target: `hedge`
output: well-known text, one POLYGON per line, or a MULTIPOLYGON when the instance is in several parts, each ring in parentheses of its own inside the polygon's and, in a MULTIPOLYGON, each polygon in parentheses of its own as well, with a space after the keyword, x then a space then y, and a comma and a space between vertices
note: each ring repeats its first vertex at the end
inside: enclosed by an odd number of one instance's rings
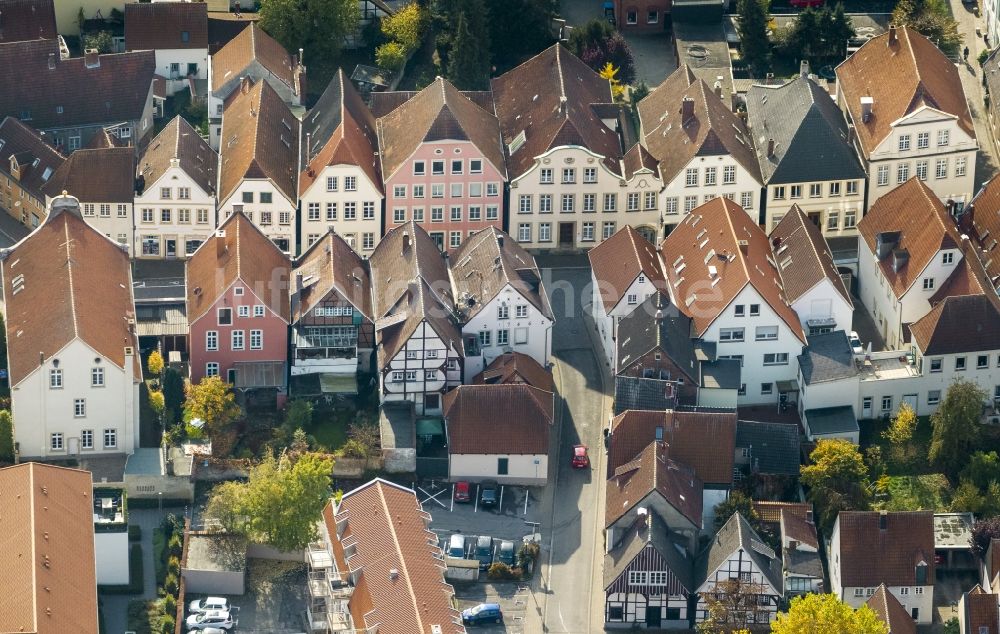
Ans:
POLYGON ((141 541, 142 534, 142 530, 140 525, 134 524, 128 524, 128 537, 129 541, 134 542, 141 541))
POLYGON ((136 543, 131 545, 129 556, 129 568, 130 582, 126 585, 103 585, 98 587, 99 591, 105 594, 122 595, 142 594, 144 590, 143 565, 142 549, 140 544, 136 543))

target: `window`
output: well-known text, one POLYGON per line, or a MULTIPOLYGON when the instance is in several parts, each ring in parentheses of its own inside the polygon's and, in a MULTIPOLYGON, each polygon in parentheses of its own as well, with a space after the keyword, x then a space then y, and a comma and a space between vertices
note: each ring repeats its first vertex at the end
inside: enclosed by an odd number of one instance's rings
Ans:
POLYGON ((877 173, 877 186, 887 186, 889 182, 889 166, 885 165, 880 165, 882 166, 878 166, 877 173))
POLYGON ((444 207, 431 207, 431 222, 443 222, 443 217, 444 207))
POLYGON ((265 313, 265 309, 264 305, 254 305, 253 310, 253 315, 255 318, 264 317, 265 313))
POLYGON ((626 14, 626 21, 628 25, 637 24, 638 18, 637 19, 638 12, 634 9, 629 9, 626 14))
POLYGON ((687 168, 685 171, 685 187, 694 187, 698 186, 698 168, 687 168))
POLYGON ((205 346, 206 351, 214 351, 218 350, 218 331, 206 331, 206 342, 205 346))
POLYGON ((723 184, 735 184, 736 180, 736 167, 733 165, 728 165, 723 167, 723 184))
POLYGON ((582 201, 582 211, 588 213, 596 211, 596 194, 589 193, 583 194, 582 201))
POLYGON ((482 183, 469 183, 469 197, 482 197, 482 183))
MULTIPOLYGON (((279 224, 284 225, 290 224, 291 218, 290 212, 281 211, 283 212, 279 212, 279 224)), ((354 215, 348 218, 345 212, 345 219, 354 219, 354 215)), ((351 206, 355 205, 355 203, 349 203, 351 206)), ((282 249, 283 250, 287 250, 287 247, 282 249)))
POLYGON ((263 345, 263 330, 250 330, 250 350, 261 350, 263 345))
POLYGON ((763 355, 763 365, 788 365, 788 353, 768 353, 763 355))
MULTIPOLYGON (((914 588, 914 594, 917 595, 922 595, 923 593, 924 588, 922 586, 918 586, 914 588)), ((980 634, 983 634, 981 630, 980 629, 980 634)))
POLYGON ((936 160, 935 165, 935 179, 942 179, 947 177, 948 165, 949 159, 945 158, 936 160))
POLYGON ((835 231, 839 229, 839 213, 834 211, 828 214, 827 219, 827 230, 835 231))
POLYGON ((597 168, 592 167, 584 168, 584 177, 583 182, 586 184, 592 184, 597 183, 597 168))
POLYGON ((178 222, 182 224, 190 224, 190 209, 183 208, 178 210, 178 222))
POLYGON ((750 316, 759 316, 760 312, 760 304, 749 304, 749 312, 750 316))
POLYGON ((741 193, 741 205, 744 209, 748 209, 752 208, 753 204, 753 191, 741 193))
POLYGON ((197 223, 202 224, 208 224, 208 209, 197 209, 197 223))
POLYGON ((629 571, 629 585, 646 585, 647 581, 647 572, 643 571, 629 571))
POLYGON ((469 173, 474 174, 482 173, 482 159, 469 159, 469 173))
POLYGON ((989 363, 989 359, 988 355, 977 355, 977 369, 983 369, 988 367, 989 363))
POLYGON ((921 132, 917 134, 917 149, 925 149, 929 147, 929 142, 930 132, 921 132))
POLYGON ((616 211, 617 203, 617 194, 611 193, 610 194, 606 193, 603 200, 604 208, 604 212, 611 212, 616 211))
MULTIPOLYGON (((344 176, 344 191, 357 191, 357 176, 344 176)), ((262 201, 263 202, 271 202, 269 201, 262 201)))
POLYGON ((898 140, 898 151, 908 151, 910 148, 910 144, 911 138, 909 134, 901 135, 898 140))
POLYGON ((817 198, 822 196, 822 185, 818 183, 810 184, 810 194, 809 194, 811 198, 817 198))
POLYGON ((685 196, 684 201, 684 213, 688 214, 692 211, 697 207, 697 196, 685 196))
POLYGON ((575 199, 574 195, 570 194, 563 194, 561 198, 561 211, 564 213, 572 213, 575 209, 575 199))
POLYGON ((746 384, 744 383, 742 384, 741 384, 738 390, 738 396, 745 396, 746 394, 746 384))
POLYGON ((99 213, 101 217, 110 217, 110 204, 100 204, 99 209, 99 213))
POLYGON ((790 197, 794 199, 802 198, 802 185, 792 185, 790 189, 790 197))
POLYGON ((658 12, 655 10, 649 10, 647 14, 647 24, 656 24, 658 21, 658 12))
POLYGON ((488 347, 492 345, 492 331, 487 330, 479 331, 479 341, 480 347, 488 347))
POLYGON ((183 200, 190 200, 190 187, 178 187, 178 199, 183 200))
POLYGON ((463 193, 463 183, 452 183, 450 187, 450 196, 454 198, 462 197, 463 193))
POLYGON ((406 218, 406 208, 394 208, 393 213, 393 219, 394 223, 399 224, 405 222, 406 218))
POLYGON ((80 418, 86 416, 86 403, 85 399, 79 398, 74 400, 74 417, 80 418))
POLYGON ((923 290, 933 290, 935 286, 935 282, 934 278, 923 278, 922 282, 923 290))
POLYGON ((518 226, 518 242, 531 242, 531 223, 520 223, 518 226))
POLYGON ((172 197, 172 192, 171 188, 167 187, 162 187, 161 189, 160 198, 164 200, 170 200, 172 197))
POLYGON ((519 319, 523 318, 527 318, 528 314, 528 308, 526 304, 518 304, 515 308, 515 317, 519 319))
POLYGON ((141 222, 146 223, 150 223, 154 222, 154 210, 150 208, 143 208, 141 211, 141 222))
POLYGON ((759 341, 770 340, 778 340, 778 326, 757 326, 755 330, 755 340, 759 341))
MULTIPOLYGON (((232 325, 232 308, 218 308, 218 325, 225 326, 232 325)), ((235 295, 242 295, 242 292, 236 292, 235 295)), ((237 290, 242 291, 242 288, 237 290)))
POLYGON ((831 182, 829 185, 829 196, 840 196, 841 182, 831 182))
POLYGON ((893 396, 883 396, 881 402, 881 408, 883 412, 890 412, 892 409, 893 396))
POLYGON ((665 199, 665 213, 669 215, 674 215, 678 213, 678 197, 669 197, 665 199))
POLYGON ((644 209, 651 210, 656 208, 657 200, 657 193, 654 191, 647 191, 644 195, 644 209))
POLYGON ((469 221, 482 221, 482 212, 480 206, 469 206, 469 221))
POLYGON ((950 132, 948 129, 944 129, 937 132, 937 145, 940 147, 947 146, 949 143, 950 132))
POLYGON ((766 383, 762 383, 760 393, 763 395, 767 395, 772 394, 773 390, 773 383, 768 382, 766 383))
POLYGON ((719 340, 723 342, 738 342, 744 340, 744 328, 722 328, 719 332, 719 340))
POLYGON ((81 441, 81 449, 93 449, 94 445, 93 430, 86 429, 81 431, 80 437, 81 441))
POLYGON ((519 204, 519 213, 532 213, 532 196, 530 195, 521 194, 518 198, 519 204))
POLYGON ((955 362, 955 371, 964 371, 966 368, 966 357, 956 357, 955 362))
POLYGON ((104 449, 117 448, 117 429, 104 429, 103 433, 104 449))
POLYGON ((916 170, 915 174, 920 180, 925 181, 927 180, 928 164, 928 160, 921 160, 916 162, 916 170))
POLYGON ((462 219, 462 212, 463 210, 461 206, 452 206, 450 209, 450 220, 454 222, 460 222, 462 219))
POLYGON ((231 349, 235 351, 242 350, 244 349, 244 336, 245 334, 243 330, 233 330, 231 333, 231 349))
POLYGON ((105 384, 105 378, 104 369, 100 367, 93 367, 91 373, 91 381, 92 387, 103 387, 105 384))
POLYGON ((897 184, 901 184, 908 180, 909 176, 909 163, 902 162, 898 164, 897 169, 897 184))
POLYGON ((856 195, 858 192, 858 181, 848 181, 846 185, 846 195, 856 195))
POLYGON ((901 596, 905 596, 909 594, 909 588, 907 587, 901 587, 899 588, 900 594, 901 596))
POLYGON ((542 184, 553 184, 553 170, 550 168, 541 168, 539 174, 539 182, 542 184))
POLYGON ((63 450, 63 433, 51 433, 50 436, 50 446, 51 450, 55 451, 59 451, 63 450))
POLYGON ((551 241, 551 223, 539 223, 539 241, 543 242, 547 242, 551 241))
POLYGON ((943 363, 941 358, 930 359, 930 372, 934 373, 938 373, 942 371, 942 367, 943 363))
POLYGON ((419 161, 413 161, 413 174, 417 176, 421 176, 425 175, 425 162, 421 160, 419 161))
POLYGON ((464 163, 462 159, 453 159, 451 162, 451 173, 454 174, 459 175, 463 174, 464 168, 464 163))
POLYGON ((63 387, 63 374, 62 370, 58 369, 53 369, 49 371, 49 379, 50 389, 59 389, 63 387))
POLYGON ((509 319, 509 307, 505 304, 500 304, 497 308, 497 320, 504 320, 509 319))
POLYGON ((635 211, 639 210, 640 206, 640 194, 637 192, 631 192, 627 194, 627 200, 626 211, 635 211))
POLYGON ((432 175, 444 175, 445 171, 445 162, 442 160, 433 160, 432 163, 432 175))
MULTIPOLYGON (((356 202, 344 202, 344 212, 343 216, 344 220, 356 220, 356 202)), ((287 213, 283 212, 283 216, 287 216, 287 213)))
POLYGON ((614 235, 616 228, 616 222, 604 222, 602 226, 602 239, 606 240, 607 239, 614 235))
POLYGON ((584 222, 582 226, 582 241, 594 241, 595 222, 584 222))
POLYGON ((939 390, 929 390, 927 396, 927 405, 935 405, 939 403, 940 399, 941 391, 939 390))
POLYGON ((509 330, 505 329, 497 330, 497 340, 496 342, 498 346, 504 346, 508 345, 509 341, 509 330))
POLYGON ((857 219, 856 221, 857 214, 856 210, 846 210, 844 217, 844 228, 847 229, 854 228, 856 225, 857 219))
POLYGON ((206 365, 206 369, 205 373, 206 377, 214 377, 219 376, 219 364, 216 362, 207 362, 206 365))
POLYGON ((461 231, 452 231, 449 235, 449 244, 450 248, 458 248, 461 244, 461 238, 462 234, 461 231))
POLYGON ((498 196, 499 188, 499 184, 494 182, 486 183, 486 193, 487 197, 494 197, 498 196))
POLYGON ((740 304, 738 305, 734 305, 734 316, 741 317, 745 316, 745 305, 740 304))
POLYGON ((957 157, 955 165, 955 176, 957 177, 966 176, 967 158, 965 157, 957 157))

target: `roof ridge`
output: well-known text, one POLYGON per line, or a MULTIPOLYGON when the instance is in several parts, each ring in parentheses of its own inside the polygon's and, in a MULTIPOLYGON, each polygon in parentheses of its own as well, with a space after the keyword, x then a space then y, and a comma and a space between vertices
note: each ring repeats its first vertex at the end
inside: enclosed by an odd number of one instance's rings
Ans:
MULTIPOLYGON (((240 238, 240 224, 241 226, 240 218, 238 218, 233 222, 236 226, 236 241, 235 245, 236 269, 236 277, 242 279, 241 259, 240 238)), ((234 212, 242 216, 242 211, 238 212, 234 212)), ((216 239, 220 239, 220 238, 217 234, 216 239)))
POLYGON ((64 234, 66 241, 64 245, 66 249, 67 269, 69 285, 69 300, 74 332, 74 338, 80 338, 76 309, 75 294, 73 279, 71 245, 72 240, 70 237, 68 223, 64 215, 63 220, 64 227, 64 234))
MULTIPOLYGON (((566 95, 564 77, 563 78, 562 65, 560 51, 561 46, 556 42, 556 67, 559 80, 560 100, 561 101, 568 99, 566 95)), ((569 120, 569 115, 568 108, 566 108, 564 117, 569 120)))
POLYGON ((418 602, 406 564, 406 560, 403 555, 391 512, 381 486, 377 487, 379 497, 396 550, 402 572, 405 579, 410 598, 421 632, 425 631, 418 602))
POLYGON ((37 552, 36 537, 36 515, 34 507, 35 485, 35 463, 28 463, 32 465, 28 469, 29 488, 31 499, 27 500, 30 507, 30 512, 29 512, 31 528, 30 532, 31 538, 31 556, 33 561, 31 566, 33 591, 31 593, 33 607, 32 612, 33 625, 37 628, 38 622, 38 593, 37 564, 33 563, 37 552))

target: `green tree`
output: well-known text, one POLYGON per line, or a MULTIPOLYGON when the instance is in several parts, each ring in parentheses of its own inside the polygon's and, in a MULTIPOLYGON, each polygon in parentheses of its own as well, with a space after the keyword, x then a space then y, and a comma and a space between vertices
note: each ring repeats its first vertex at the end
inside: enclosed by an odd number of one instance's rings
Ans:
POLYGON ((490 40, 494 45, 492 49, 492 63, 497 69, 498 74, 504 72, 549 46, 555 41, 550 27, 552 19, 558 12, 557 0, 505 0, 501 2, 488 2, 488 24, 490 40))
POLYGON ((293 400, 287 405, 283 424, 288 430, 293 431, 298 428, 305 429, 310 427, 312 423, 314 410, 313 404, 306 400, 300 399, 293 400))
POLYGON ((381 24, 382 33, 390 39, 400 43, 408 54, 419 47, 429 22, 429 16, 426 10, 415 2, 411 2, 395 14, 382 19, 381 24))
POLYGON ((771 51, 767 32, 768 26, 769 0, 738 0, 738 20, 742 54, 743 59, 750 67, 756 75, 761 75, 770 67, 771 51))
POLYGON ((242 416, 242 411, 235 401, 235 397, 228 383, 223 382, 219 376, 203 378, 200 383, 189 385, 184 411, 184 419, 188 424, 195 419, 199 419, 205 422, 205 427, 210 435, 223 430, 242 416))
POLYGON ((888 634, 888 629, 885 623, 881 621, 873 610, 866 605, 862 605, 859 609, 855 610, 832 594, 806 594, 792 599, 788 612, 779 613, 776 620, 771 624, 771 634, 812 634, 817 632, 861 634, 888 634))
POLYGON ((956 52, 961 42, 957 22, 952 15, 948 2, 944 0, 898 0, 892 15, 891 23, 898 26, 908 26, 925 36, 943 50, 950 52, 956 52))
POLYGON ((82 35, 82 45, 85 50, 95 49, 102 54, 114 53, 114 47, 113 34, 109 31, 103 30, 82 35))
POLYGON ((159 378, 163 371, 164 367, 164 361, 162 355, 157 350, 153 350, 150 354, 147 360, 147 368, 151 375, 159 378))
POLYGON ((962 379, 957 379, 952 383, 938 409, 931 418, 932 436, 929 452, 929 461, 953 479, 961 469, 970 453, 975 449, 979 435, 979 421, 982 415, 986 394, 976 383, 962 379))
POLYGON ((915 410, 907 403, 903 403, 887 428, 883 432, 881 436, 891 444, 891 457, 898 464, 902 465, 908 463, 915 453, 912 443, 913 436, 917 426, 918 421, 915 410))
POLYGON ((484 90, 489 88, 490 72, 490 49, 489 36, 485 22, 485 9, 482 0, 465 0, 457 24, 448 58, 447 74, 450 81, 461 90, 484 90))
POLYGON ((294 53, 303 47, 307 59, 312 56, 317 59, 334 57, 338 54, 346 36, 353 34, 357 31, 360 19, 359 3, 355 0, 267 0, 261 3, 259 14, 261 27, 284 46, 289 52, 294 53))
POLYGON ((984 504, 983 495, 980 489, 974 484, 968 480, 962 480, 954 492, 949 508, 953 512, 970 512, 976 514, 981 514, 984 504))
POLYGON ((184 379, 180 373, 175 369, 169 367, 165 369, 162 382, 162 387, 165 403, 165 411, 168 415, 164 422, 171 424, 179 422, 183 410, 185 395, 184 379))
POLYGON ((245 535, 251 542, 271 545, 283 551, 301 550, 317 537, 316 524, 330 495, 332 459, 316 454, 306 454, 293 462, 285 454, 278 457, 270 455, 251 469, 247 482, 225 482, 214 490, 206 508, 206 516, 217 518, 228 531, 245 535))
POLYGON ((14 448, 13 429, 11 413, 7 410, 0 410, 0 461, 10 463, 14 462, 14 448))
POLYGON ((996 451, 987 452, 977 451, 968 457, 968 462, 959 475, 963 481, 969 481, 981 490, 987 488, 992 481, 1000 481, 1000 458, 996 451))
POLYGON ((961 630, 959 621, 957 617, 953 617, 944 623, 943 630, 943 634, 960 634, 961 630))
POLYGON ((566 44, 567 48, 578 57, 582 57, 585 51, 593 46, 601 44, 615 34, 615 29, 605 20, 593 19, 580 27, 574 28, 571 32, 566 44))
POLYGON ((801 483, 810 488, 809 497, 817 509, 823 527, 829 529, 832 525, 838 513, 843 510, 863 510, 867 508, 869 500, 867 485, 868 471, 858 447, 846 439, 834 439, 832 440, 820 440, 810 455, 810 464, 801 467, 801 483))
POLYGON ((382 69, 391 72, 397 72, 401 70, 406 62, 406 53, 402 44, 395 42, 388 42, 377 47, 375 57, 377 66, 382 69))
POLYGON ((834 6, 825 5, 821 13, 820 20, 821 31, 819 35, 823 43, 821 57, 825 60, 837 60, 845 58, 848 41, 857 35, 850 18, 846 14, 842 3, 838 3, 834 6))
POLYGON ((718 532, 734 514, 739 513, 756 528, 755 523, 759 523, 760 518, 753 506, 752 499, 743 492, 738 490, 734 490, 730 494, 728 498, 715 506, 714 511, 715 515, 714 522, 714 531, 718 532))

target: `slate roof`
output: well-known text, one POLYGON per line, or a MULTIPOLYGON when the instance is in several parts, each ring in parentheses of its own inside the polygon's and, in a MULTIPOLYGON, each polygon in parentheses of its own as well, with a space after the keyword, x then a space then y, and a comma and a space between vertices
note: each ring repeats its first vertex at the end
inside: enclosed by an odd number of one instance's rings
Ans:
POLYGON ((297 280, 298 275, 302 276, 303 288, 298 292, 294 283, 291 288, 291 323, 297 323, 332 292, 336 292, 350 303, 367 321, 373 321, 370 290, 371 286, 366 261, 359 256, 341 236, 331 229, 294 262, 293 281, 297 280))
MULTIPOLYGON (((127 252, 84 221, 77 201, 70 197, 59 197, 52 202, 45 222, 17 245, 2 263, 10 385, 15 386, 70 343, 78 338, 119 368, 125 368, 125 347, 137 348, 137 338, 130 330, 128 319, 135 316, 130 265, 127 252), (14 294, 14 282, 20 278, 19 291, 14 294)), ((141 366, 138 355, 133 355, 135 381, 141 381, 141 366)))
POLYGON ((125 50, 208 49, 208 33, 207 2, 192 2, 174 1, 142 3, 132 2, 126 3, 124 9, 125 37, 125 50))
POLYGON ((846 333, 841 330, 808 337, 807 343, 798 359, 800 371, 806 385, 810 385, 823 382, 841 380, 856 376, 859 372, 854 363, 854 356, 846 333))
POLYGON ((270 36, 255 22, 251 22, 240 33, 225 44, 219 51, 212 55, 212 64, 211 91, 218 91, 233 78, 246 74, 247 68, 255 61, 272 74, 276 79, 289 87, 296 94, 301 93, 296 68, 296 60, 275 39, 270 36))
POLYGON ((824 571, 821 556, 818 552, 795 550, 786 547, 782 552, 782 562, 784 574, 790 574, 810 577, 822 580, 824 576, 824 571))
POLYGON ((674 396, 674 383, 656 378, 644 378, 621 375, 616 375, 615 380, 614 416, 629 410, 656 411, 660 412, 674 407, 676 403, 674 396))
POLYGON ((615 417, 612 422, 608 450, 608 477, 612 476, 617 468, 630 461, 655 439, 658 426, 663 429, 662 435, 669 448, 671 458, 694 469, 697 476, 707 485, 732 484, 735 443, 736 413, 732 411, 699 412, 668 410, 659 412, 645 411, 627 411, 615 417), (712 444, 704 442, 705 438, 713 438, 712 444))
POLYGON ((774 253, 774 259, 778 264, 782 282, 787 300, 791 303, 796 302, 824 279, 828 280, 848 306, 853 306, 851 296, 842 279, 834 262, 832 252, 817 225, 808 219, 797 204, 793 205, 771 232, 770 237, 774 253))
POLYGON ((534 166, 536 157, 556 147, 575 145, 584 147, 600 156, 605 167, 615 174, 622 174, 620 162, 623 155, 621 144, 615 131, 605 126, 595 108, 613 102, 609 83, 558 43, 491 81, 496 113, 499 121, 506 153, 509 180, 516 180, 534 166), (524 143, 512 153, 508 149, 522 131, 526 137, 524 143))
POLYGON ((0 172, 9 174, 11 157, 15 158, 20 168, 19 186, 30 193, 40 201, 44 201, 43 186, 66 159, 42 138, 37 131, 13 117, 5 117, 0 124, 0 172))
POLYGON ((40 39, 52 39, 57 37, 57 31, 54 6, 54 0, 4 0, 2 4, 2 20, 0 20, 0 43, 40 39))
POLYGON ((156 68, 153 51, 145 51, 99 55, 99 66, 87 68, 83 57, 60 59, 58 40, 49 39, 0 44, 0 115, 17 116, 37 129, 100 125, 140 120, 149 97, 156 68), (54 63, 54 68, 48 68, 50 58, 54 63))
POLYGON ((700 337, 746 286, 751 285, 801 342, 806 339, 797 315, 787 302, 778 270, 771 257, 771 245, 763 231, 752 217, 736 202, 721 196, 697 207, 679 223, 660 246, 672 298, 680 310, 692 316, 695 335, 700 337))
POLYGON ((783 592, 781 561, 773 550, 769 548, 740 513, 734 513, 698 557, 695 566, 695 575, 699 586, 733 554, 741 550, 751 559, 778 595, 783 592))
POLYGON ((480 373, 473 377, 472 384, 501 384, 524 383, 548 392, 554 392, 554 383, 551 373, 533 358, 528 355, 518 352, 510 352, 499 355, 480 373))
POLYGON ((686 375, 688 380, 697 383, 699 378, 699 369, 694 344, 691 337, 691 318, 681 313, 662 294, 654 293, 628 315, 619 320, 617 335, 618 365, 616 372, 622 372, 637 362, 644 355, 655 350, 662 350, 686 375))
POLYGON ((166 125, 156 137, 149 143, 139 160, 138 171, 144 176, 146 188, 151 187, 171 167, 171 159, 178 159, 180 168, 206 193, 214 193, 217 183, 218 155, 191 125, 182 116, 178 115, 166 125))
POLYGON ((736 448, 751 448, 751 467, 754 472, 771 475, 798 475, 800 463, 799 431, 797 426, 784 423, 763 422, 739 420, 736 425, 736 448))
POLYGON ((617 468, 606 483, 605 528, 610 527, 644 500, 651 494, 658 494, 697 529, 702 526, 702 502, 704 485, 695 474, 692 468, 671 458, 669 449, 664 442, 652 441, 631 460, 617 468))
POLYGON ((627 225, 587 252, 594 279, 598 281, 605 312, 610 312, 622 299, 638 276, 642 274, 660 289, 665 289, 665 280, 655 247, 638 233, 632 225, 627 225))
MULTIPOLYGON (((916 624, 895 596, 887 589, 885 584, 879 584, 872 596, 866 601, 866 605, 874 611, 879 620, 887 625, 889 634, 916 634, 917 630, 916 624)), ((996 605, 993 610, 996 611, 996 605)))
POLYGON ((135 169, 135 153, 131 147, 120 148, 76 150, 60 165, 42 187, 42 191, 46 196, 55 197, 65 191, 85 203, 127 203, 131 205, 134 201, 135 169))
MULTIPOLYGON (((1000 631, 1000 609, 998 609, 998 595, 990 593, 978 584, 964 595, 963 631, 972 634, 993 634, 1000 631)), ((915 633, 916 629, 915 623, 909 631, 915 633)), ((896 630, 892 630, 891 634, 896 634, 896 630)), ((904 609, 902 614, 906 614, 904 609)), ((907 630, 899 630, 903 632, 907 630)))
POLYGON ((404 163, 422 144, 448 140, 469 142, 503 175, 506 171, 499 124, 495 114, 478 106, 459 92, 456 87, 439 76, 434 82, 387 115, 378 119, 377 124, 381 171, 386 179, 390 179, 404 163))
MULTIPOLYGON (((964 232, 974 240, 979 249, 993 289, 1000 287, 1000 250, 996 250, 1000 240, 1000 178, 992 177, 976 195, 963 215, 962 224, 964 232)), ((1000 83, 1000 71, 997 71, 997 78, 1000 83)))
POLYGON ((862 47, 836 68, 839 88, 865 154, 870 154, 889 134, 893 122, 925 106, 934 108, 956 117, 959 126, 974 138, 975 132, 971 115, 956 65, 943 54, 930 40, 909 27, 896 27, 867 41, 862 47), (863 95, 875 99, 868 123, 862 121, 860 99, 863 95))
POLYGON ((663 558, 668 567, 684 588, 684 595, 694 592, 693 567, 693 560, 687 556, 684 546, 674 541, 667 526, 657 513, 651 512, 646 517, 645 521, 638 522, 625 531, 624 537, 605 555, 603 583, 606 590, 612 585, 646 547, 651 547, 663 558))
POLYGON ((847 126, 842 113, 826 90, 808 77, 799 76, 783 85, 753 85, 746 95, 748 122, 756 150, 756 155, 765 184, 864 179, 865 175, 856 153, 848 142, 847 126), (774 142, 774 153, 768 157, 769 140, 774 142))
POLYGON ((552 393, 524 384, 495 384, 491 385, 462 385, 445 394, 442 400, 442 413, 447 423, 448 447, 449 454, 548 455, 550 431, 553 420, 554 398, 552 393))
POLYGON ((299 194, 305 193, 314 182, 324 167, 332 165, 357 165, 362 169, 375 188, 381 192, 383 185, 379 170, 376 120, 342 69, 338 69, 320 98, 305 116, 302 122, 300 157, 302 172, 299 179, 299 194))
POLYGON ((908 261, 894 272, 892 254, 885 255, 879 262, 882 272, 890 284, 897 298, 902 297, 917 280, 929 262, 943 249, 954 249, 960 245, 961 239, 954 222, 938 197, 923 181, 913 177, 905 183, 879 198, 858 223, 858 231, 870 253, 875 255, 877 235, 884 232, 899 232, 896 248, 908 251, 908 261))
POLYGON ((694 157, 730 155, 757 181, 761 182, 760 168, 754 153, 750 134, 746 126, 703 80, 697 79, 692 69, 684 63, 638 104, 638 110, 646 149, 659 163, 659 172, 664 183, 673 180, 694 157), (682 120, 682 101, 692 99, 693 115, 688 121, 682 120))
POLYGON ((916 566, 922 562, 927 564, 927 586, 935 583, 934 535, 933 511, 897 511, 885 512, 886 529, 880 529, 880 511, 841 511, 836 520, 840 535, 840 577, 844 587, 874 587, 884 583, 888 587, 920 585, 916 582, 916 566))
POLYGON ((250 80, 235 92, 225 107, 221 135, 221 153, 219 187, 219 200, 224 201, 232 195, 244 179, 269 179, 293 206, 297 200, 297 165, 300 122, 267 81, 259 81, 252 86, 250 80))
POLYGON ((851 406, 836 406, 810 409, 804 411, 804 417, 811 435, 825 435, 858 432, 859 428, 857 419, 851 406))

